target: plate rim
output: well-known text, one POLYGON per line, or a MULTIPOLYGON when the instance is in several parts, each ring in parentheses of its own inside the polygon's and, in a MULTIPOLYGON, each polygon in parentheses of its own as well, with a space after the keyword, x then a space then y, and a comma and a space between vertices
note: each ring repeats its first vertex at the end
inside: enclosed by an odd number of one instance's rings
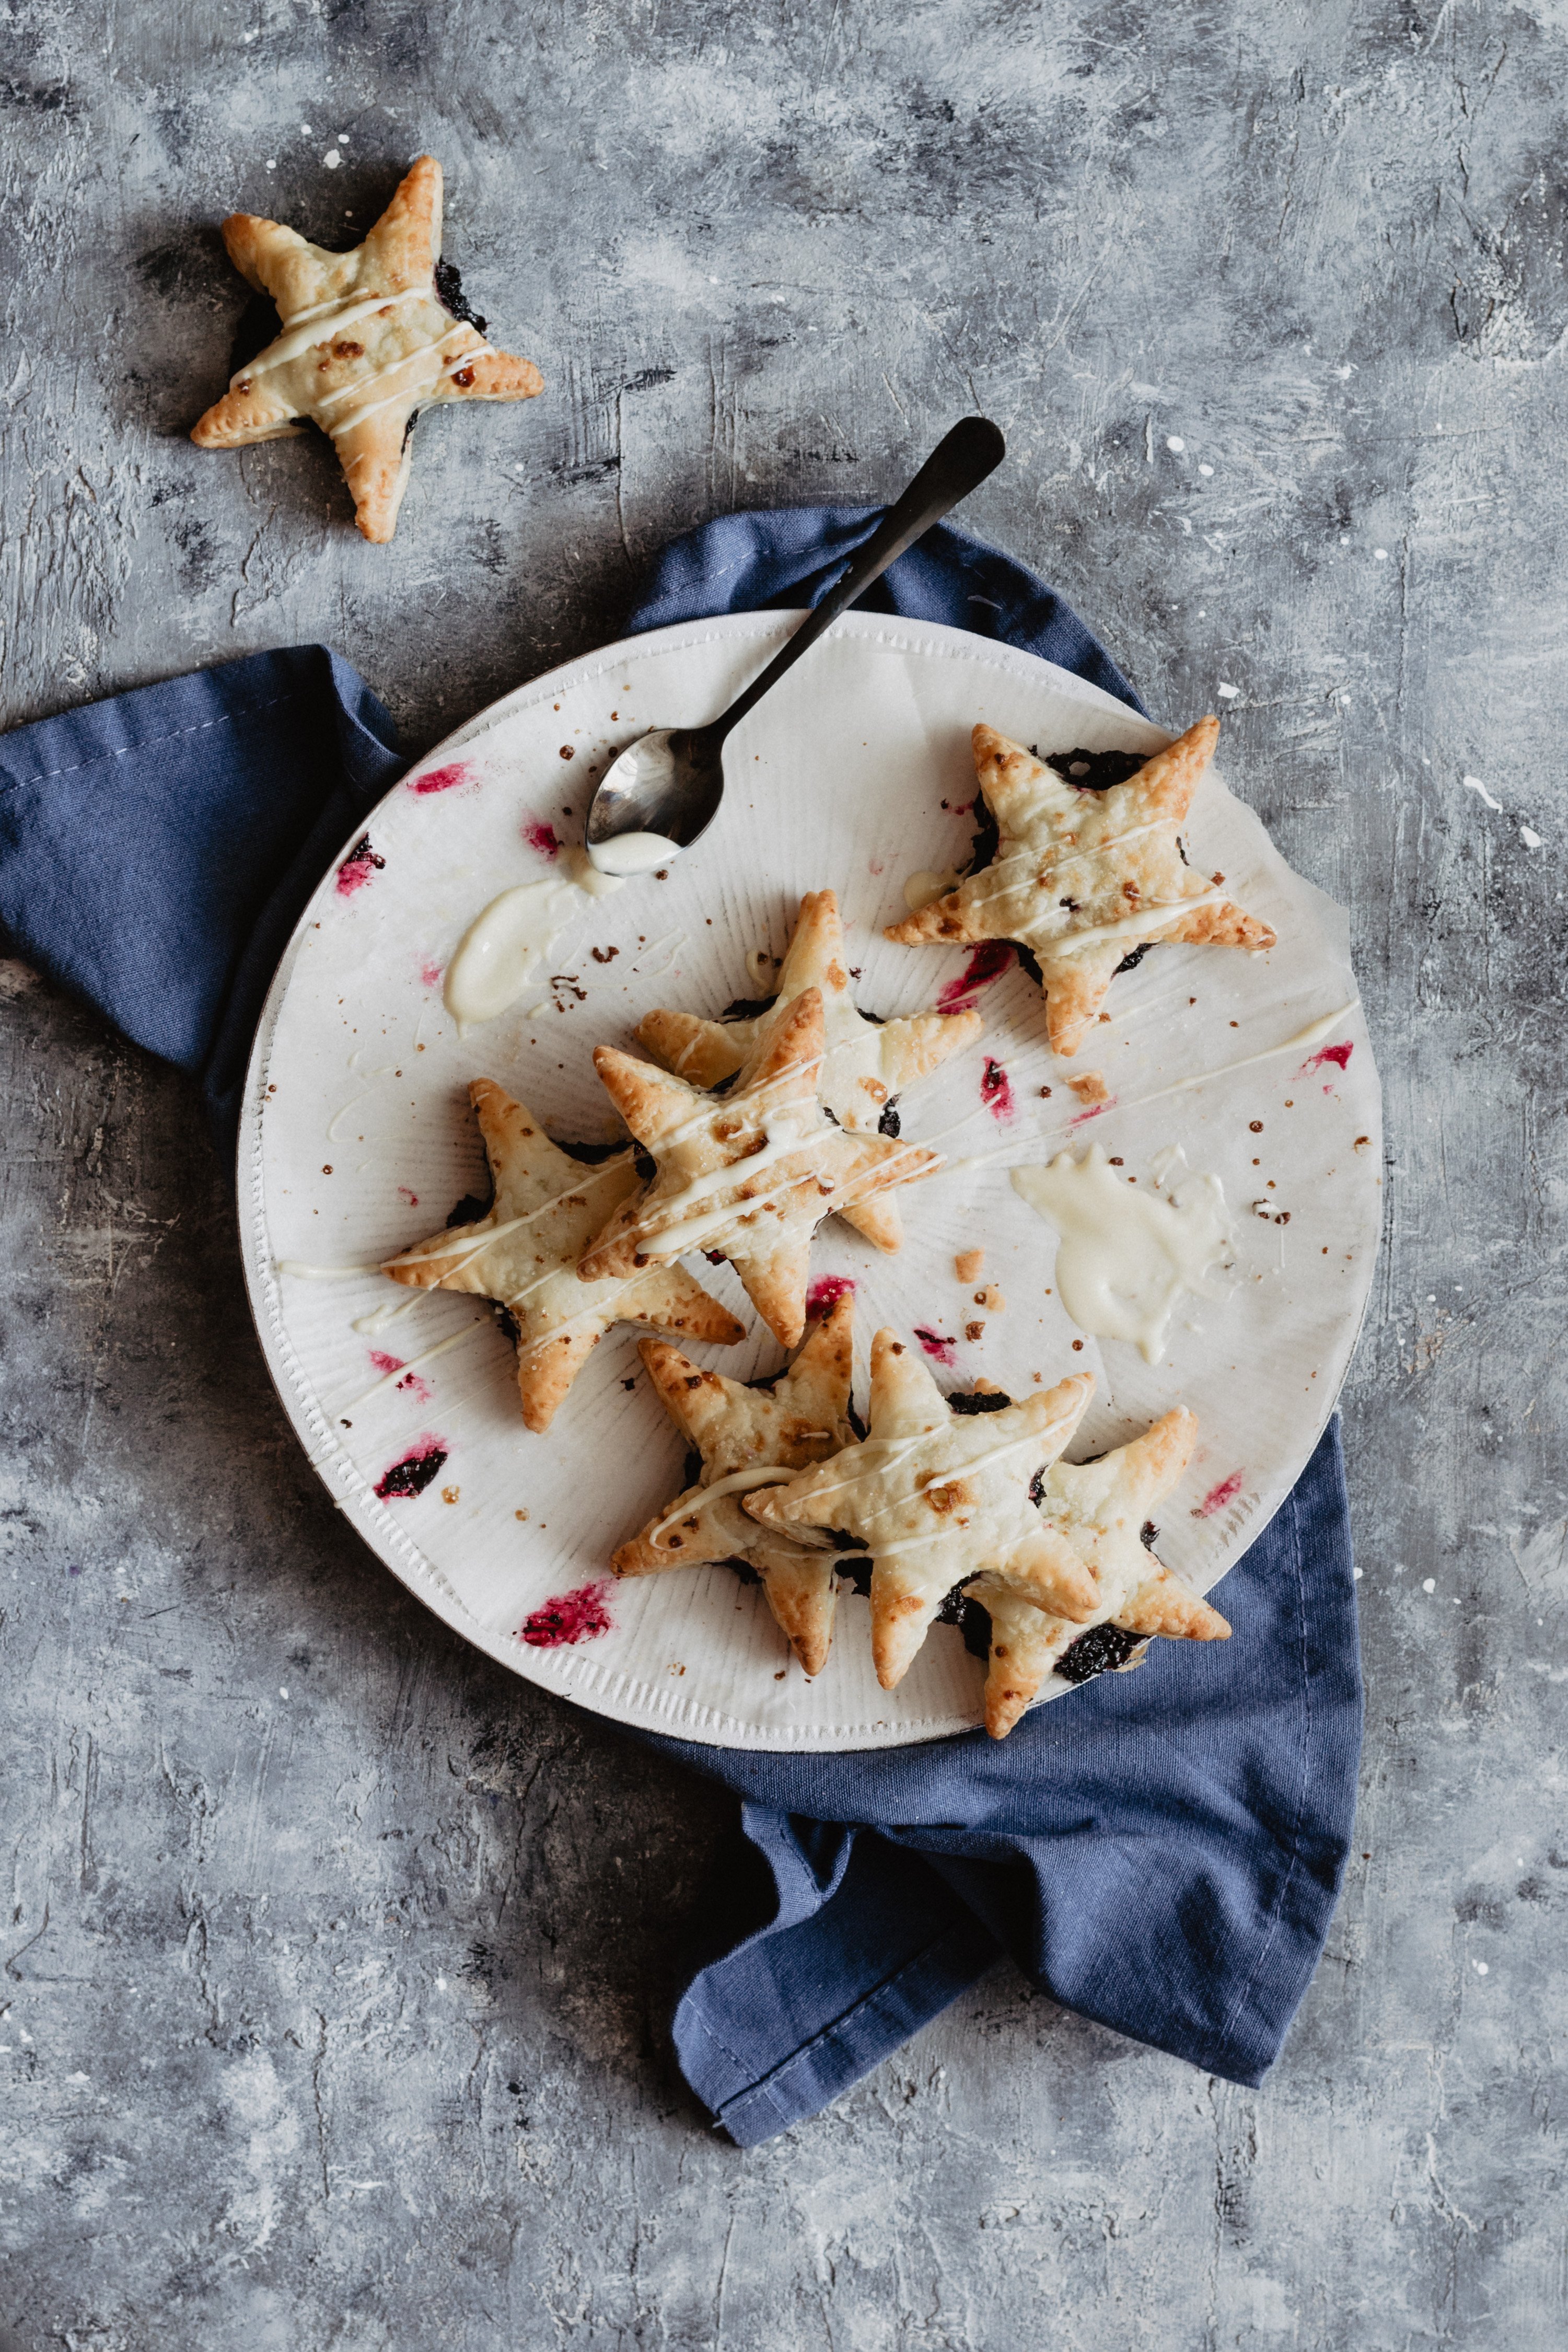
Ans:
MULTIPOLYGON (((702 616, 608 642, 510 688, 418 755, 356 823, 322 869, 279 956, 263 1003, 247 1061, 235 1146, 235 1213, 247 1302, 267 1370, 291 1430, 334 1505, 381 1563, 446 1626, 518 1680, 546 1688, 625 1729, 757 1753, 862 1753, 974 1735, 977 1723, 955 1726, 947 1717, 863 1727, 873 1738, 844 1739, 841 1727, 759 1723, 706 1707, 699 1722, 688 1711, 664 1730, 653 1718, 675 1708, 676 1694, 572 1649, 522 1649, 514 1636, 489 1628, 474 1616, 434 1564, 392 1518, 316 1410, 280 1320, 275 1324, 263 1280, 270 1263, 260 1239, 265 1219, 262 1108, 275 1036, 299 950, 310 930, 319 893, 382 806, 418 772, 478 742, 514 712, 593 678, 621 661, 727 641, 765 640, 806 616, 805 607, 769 607, 702 616), (632 1679, 644 1693, 634 1715, 615 1706, 616 1691, 632 1679)), ((1054 689, 1171 742, 1174 735, 1147 714, 1044 656, 948 624, 852 610, 828 633, 1020 674, 1044 671, 1054 689)), ((1375 1249, 1339 1380, 1328 1394, 1305 1458, 1310 1460, 1337 1406, 1371 1302, 1375 1249)), ((1285 1505, 1290 1489, 1269 1516, 1249 1528, 1236 1566, 1285 1505)))

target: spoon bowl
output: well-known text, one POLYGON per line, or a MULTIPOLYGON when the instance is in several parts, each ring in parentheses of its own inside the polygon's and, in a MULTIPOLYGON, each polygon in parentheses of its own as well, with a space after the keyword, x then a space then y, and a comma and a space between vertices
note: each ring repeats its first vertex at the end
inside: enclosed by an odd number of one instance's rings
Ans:
POLYGON ((722 734, 714 741, 714 729, 658 729, 636 740, 618 755, 601 779, 590 807, 585 841, 591 859, 601 871, 623 877, 653 870, 696 842, 716 816, 723 795, 722 734))
POLYGON ((724 791, 723 746, 727 736, 849 606, 906 550, 998 465, 1007 446, 999 428, 983 417, 969 417, 952 428, 821 601, 811 610, 777 656, 719 717, 699 728, 653 730, 626 747, 611 764, 590 803, 585 833, 587 855, 601 873, 622 877, 658 870, 697 842, 717 814, 724 791))

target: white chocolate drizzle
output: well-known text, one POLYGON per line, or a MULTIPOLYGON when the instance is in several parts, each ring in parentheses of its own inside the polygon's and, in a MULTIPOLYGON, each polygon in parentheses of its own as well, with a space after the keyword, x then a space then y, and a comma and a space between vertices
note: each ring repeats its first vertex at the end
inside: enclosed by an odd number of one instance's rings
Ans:
POLYGON ((1171 1315, 1184 1292, 1205 1296, 1207 1276, 1228 1257, 1230 1232, 1222 1187, 1213 1175, 1188 1175, 1168 1198, 1122 1181, 1096 1145, 1080 1162, 1064 1151, 1044 1168, 1015 1168, 1011 1180, 1015 1192, 1060 1233, 1054 1283, 1064 1308, 1079 1328, 1092 1336, 1132 1342, 1150 1364, 1162 1360, 1171 1315))

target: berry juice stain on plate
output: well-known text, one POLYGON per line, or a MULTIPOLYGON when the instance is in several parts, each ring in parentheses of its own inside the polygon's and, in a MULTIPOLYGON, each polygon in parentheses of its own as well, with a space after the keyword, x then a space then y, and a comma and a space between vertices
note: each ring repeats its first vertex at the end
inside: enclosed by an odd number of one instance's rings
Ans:
POLYGON ((467 782, 472 772, 465 763, 458 762, 443 766, 408 780, 407 789, 417 796, 426 796, 445 792, 467 782))
POLYGON ((386 860, 374 851, 368 833, 361 838, 339 867, 336 883, 337 896, 350 897, 370 881, 374 872, 384 870, 386 860))
POLYGON ((999 1123, 1010 1120, 1016 1116, 1016 1105, 1010 1081, 1004 1066, 993 1057, 987 1056, 980 1082, 981 1099, 986 1108, 999 1123))
POLYGON ((519 1629, 518 1639, 529 1647, 541 1648, 570 1646, 612 1631, 613 1622, 605 1605, 611 1580, 602 1579, 550 1599, 529 1615, 519 1629))
POLYGON ((1244 1485, 1244 1472, 1237 1471, 1215 1486, 1194 1509, 1194 1517, 1206 1518, 1213 1516, 1236 1498, 1244 1485))

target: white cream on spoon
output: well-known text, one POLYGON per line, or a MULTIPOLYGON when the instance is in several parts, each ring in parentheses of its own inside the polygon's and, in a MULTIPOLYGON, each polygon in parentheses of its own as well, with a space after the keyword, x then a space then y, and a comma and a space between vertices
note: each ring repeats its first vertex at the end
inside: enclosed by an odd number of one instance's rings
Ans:
POLYGON ((600 875, 622 879, 635 877, 666 866, 681 855, 681 845, 664 835, 649 832, 630 832, 589 846, 588 856, 600 875))

